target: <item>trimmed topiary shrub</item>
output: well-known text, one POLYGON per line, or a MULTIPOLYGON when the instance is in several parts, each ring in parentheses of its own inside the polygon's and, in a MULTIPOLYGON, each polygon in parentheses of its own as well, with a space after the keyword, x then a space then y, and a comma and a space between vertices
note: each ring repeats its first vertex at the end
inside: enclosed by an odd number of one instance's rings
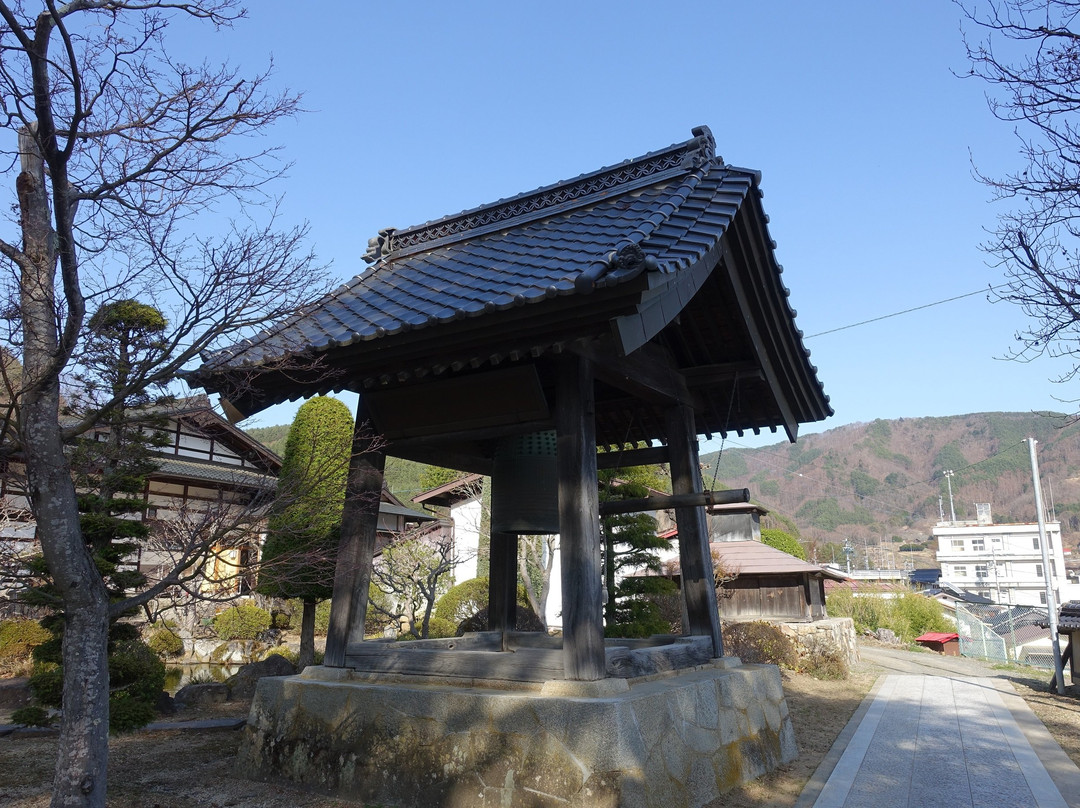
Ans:
POLYGON ((269 612, 252 604, 240 604, 229 608, 217 614, 213 619, 213 628, 218 638, 226 641, 231 640, 254 640, 263 632, 269 629, 271 621, 269 612))
POLYGON ((182 639, 168 626, 159 624, 152 629, 147 641, 148 647, 162 659, 180 657, 184 652, 184 645, 182 639))
POLYGON ((23 619, 0 620, 0 661, 12 660, 29 659, 33 649, 52 638, 52 634, 35 620, 23 619))
POLYGON ((15 710, 11 715, 11 721, 16 724, 41 727, 51 726, 55 720, 47 710, 38 705, 30 705, 15 710))
MULTIPOLYGON (((530 609, 519 604, 516 609, 515 630, 520 631, 544 631, 544 625, 537 615, 530 609)), ((484 631, 488 630, 488 609, 485 607, 459 624, 455 633, 456 636, 462 636, 466 633, 484 631)))
POLYGON ((429 621, 428 628, 428 639, 447 638, 456 636, 457 625, 447 620, 436 616, 432 616, 429 621))

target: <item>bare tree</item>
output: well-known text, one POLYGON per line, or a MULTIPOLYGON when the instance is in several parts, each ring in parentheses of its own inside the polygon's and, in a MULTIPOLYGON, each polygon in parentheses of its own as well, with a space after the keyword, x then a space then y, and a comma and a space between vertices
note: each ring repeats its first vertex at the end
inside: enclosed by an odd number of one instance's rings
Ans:
POLYGON ((1014 126, 1022 161, 1021 169, 1001 176, 978 175, 1011 210, 1001 215, 985 249, 999 260, 1006 276, 1006 285, 995 290, 1000 299, 1019 304, 1034 323, 1016 336, 1020 343, 1013 356, 1026 361, 1043 354, 1068 357, 1073 365, 1060 381, 1070 380, 1080 369, 1080 127, 1077 116, 1080 111, 1080 3, 1075 0, 988 0, 974 3, 958 2, 966 18, 965 45, 970 63, 969 75, 988 84, 987 100, 993 116, 1014 126))
POLYGON ((10 270, 7 322, 14 324, 6 349, 21 362, 21 374, 6 374, 16 427, 4 449, 22 452, 26 460, 27 488, 42 550, 55 585, 64 594, 64 705, 52 801, 53 806, 105 806, 108 720, 106 638, 110 612, 126 610, 152 596, 154 588, 112 605, 80 535, 75 489, 64 450, 66 439, 93 428, 120 399, 139 389, 172 379, 206 352, 291 312, 319 291, 311 256, 303 251, 304 227, 277 230, 266 185, 284 170, 273 148, 258 141, 267 126, 298 111, 298 97, 272 90, 268 72, 245 79, 229 66, 189 65, 168 58, 164 37, 171 16, 182 15, 216 26, 228 26, 242 14, 233 0, 99 0, 43 1, 35 8, 27 2, 0 2, 0 108, 10 133, 7 174, 18 196, 18 220, 0 245, 10 270), (60 421, 62 379, 78 367, 86 329, 86 307, 135 296, 163 311, 168 322, 157 361, 126 380, 125 388, 69 426, 60 421))
POLYGON ((539 618, 543 626, 547 629, 547 607, 551 586, 551 577, 559 544, 559 534, 543 535, 520 535, 518 562, 520 578, 525 589, 530 607, 539 618))
POLYGON ((420 528, 390 540, 373 564, 372 585, 381 595, 370 601, 369 607, 417 639, 427 638, 432 614, 436 601, 445 592, 450 575, 462 560, 456 553, 452 537, 439 530, 420 528))

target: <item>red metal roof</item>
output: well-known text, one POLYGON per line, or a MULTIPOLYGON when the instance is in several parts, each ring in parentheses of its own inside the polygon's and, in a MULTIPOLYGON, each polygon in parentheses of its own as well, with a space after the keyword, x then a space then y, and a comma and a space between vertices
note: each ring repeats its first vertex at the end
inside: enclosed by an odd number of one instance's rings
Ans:
POLYGON ((942 643, 958 639, 959 635, 956 633, 928 632, 917 638, 916 637, 916 642, 940 642, 942 643))

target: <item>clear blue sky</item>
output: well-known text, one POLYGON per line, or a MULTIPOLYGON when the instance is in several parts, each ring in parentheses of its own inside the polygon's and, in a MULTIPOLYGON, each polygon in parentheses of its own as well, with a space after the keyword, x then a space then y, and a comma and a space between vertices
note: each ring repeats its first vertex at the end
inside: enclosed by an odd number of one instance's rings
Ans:
MULTIPOLYGON (((252 71, 273 55, 280 84, 304 93, 307 113, 271 133, 295 164, 283 186, 286 219, 309 219, 315 248, 342 281, 366 268, 359 258, 380 227, 411 225, 596 169, 690 137, 693 125, 710 125, 725 160, 763 172, 764 203, 800 328, 808 335, 985 288, 1002 279, 978 247, 996 215, 988 190, 972 178, 972 161, 990 174, 1019 164, 1011 128, 990 117, 980 83, 952 75, 966 70, 958 8, 941 0, 888 3, 844 2, 681 3, 607 2, 373 3, 299 4, 290 0, 259 0, 233 32, 195 38, 179 27, 172 41, 186 54, 224 56, 252 71)), ((857 421, 987 411, 1071 410, 1074 388, 1049 382, 1066 368, 1048 359, 1028 364, 1003 361, 1025 319, 1015 306, 988 303, 985 294, 806 341, 837 415, 804 433, 857 421)), ((273 407, 249 425, 290 422, 294 407, 273 407)))

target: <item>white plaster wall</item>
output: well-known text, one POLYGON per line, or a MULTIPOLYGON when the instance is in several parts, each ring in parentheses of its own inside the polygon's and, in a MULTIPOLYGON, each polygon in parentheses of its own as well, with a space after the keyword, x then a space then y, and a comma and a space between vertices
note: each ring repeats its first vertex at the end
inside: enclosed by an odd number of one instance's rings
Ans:
POLYGON ((481 504, 478 498, 451 507, 451 516, 454 526, 455 551, 460 563, 454 571, 455 580, 460 583, 477 577, 477 556, 479 548, 480 532, 482 513, 481 504))

